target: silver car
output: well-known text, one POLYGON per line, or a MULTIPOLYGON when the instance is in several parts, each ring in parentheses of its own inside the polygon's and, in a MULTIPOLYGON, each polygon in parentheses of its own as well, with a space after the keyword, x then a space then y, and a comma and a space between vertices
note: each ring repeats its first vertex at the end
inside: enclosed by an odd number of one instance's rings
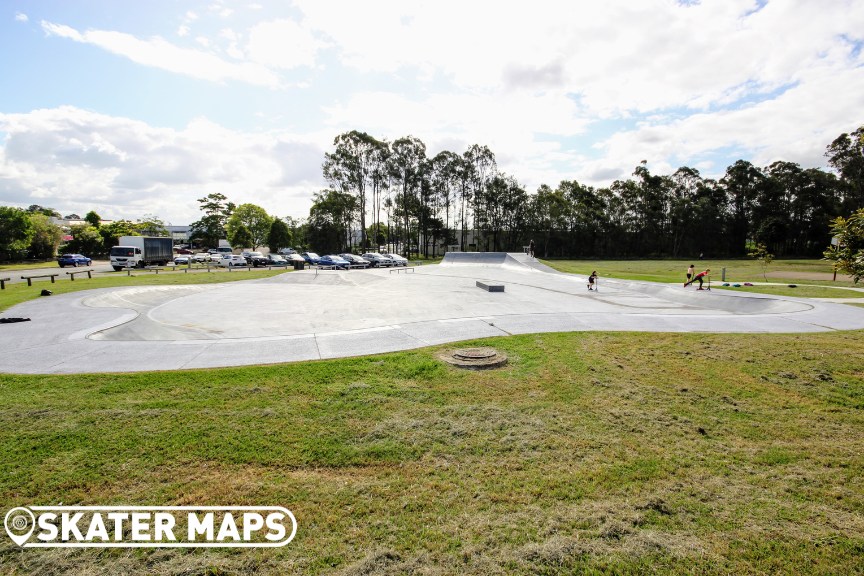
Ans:
POLYGON ((362 257, 370 262, 371 267, 390 267, 394 265, 393 260, 381 254, 377 253, 363 253, 362 257))
POLYGON ((370 261, 360 256, 353 254, 348 253, 344 253, 339 255, 349 262, 352 267, 358 267, 367 268, 371 265, 370 261))
POLYGON ((384 256, 390 259, 394 262, 393 266, 408 266, 408 260, 401 255, 389 253, 385 253, 384 256))

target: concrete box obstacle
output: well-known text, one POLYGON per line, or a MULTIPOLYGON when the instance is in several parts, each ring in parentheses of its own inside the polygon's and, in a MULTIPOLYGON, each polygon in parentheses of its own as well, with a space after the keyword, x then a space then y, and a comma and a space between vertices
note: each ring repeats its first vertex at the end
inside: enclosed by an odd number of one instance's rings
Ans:
POLYGON ((498 284, 489 284, 480 281, 476 281, 476 286, 488 292, 504 292, 504 285, 498 284))

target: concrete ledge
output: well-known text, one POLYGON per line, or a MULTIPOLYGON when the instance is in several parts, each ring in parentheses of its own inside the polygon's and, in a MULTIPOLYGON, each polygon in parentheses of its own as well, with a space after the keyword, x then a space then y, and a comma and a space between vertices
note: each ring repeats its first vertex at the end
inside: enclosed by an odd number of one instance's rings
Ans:
POLYGON ((488 292, 504 292, 504 285, 488 284, 480 281, 476 281, 476 286, 488 292))

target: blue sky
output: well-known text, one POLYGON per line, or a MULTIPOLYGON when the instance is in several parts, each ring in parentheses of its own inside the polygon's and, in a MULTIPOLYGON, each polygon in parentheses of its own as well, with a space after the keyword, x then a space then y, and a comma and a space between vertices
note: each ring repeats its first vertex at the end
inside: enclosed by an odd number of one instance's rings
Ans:
POLYGON ((362 2, 311 0, 289 2, 156 0, 151 2, 6 0, 0 6, 0 143, 0 205, 42 204, 66 213, 95 210, 105 218, 138 218, 150 213, 176 225, 199 218, 197 198, 219 191, 236 203, 253 202, 277 216, 306 217, 313 193, 326 186, 319 167, 336 134, 355 129, 389 140, 412 134, 425 142, 430 156, 445 148, 460 153, 474 143, 491 147, 501 170, 516 177, 529 191, 570 178, 599 187, 628 176, 643 158, 653 173, 670 173, 684 164, 715 178, 740 157, 763 166, 780 159, 823 168, 825 147, 838 135, 864 125, 864 55, 864 3, 844 0, 744 0, 536 1, 529 3, 394 0, 362 2))

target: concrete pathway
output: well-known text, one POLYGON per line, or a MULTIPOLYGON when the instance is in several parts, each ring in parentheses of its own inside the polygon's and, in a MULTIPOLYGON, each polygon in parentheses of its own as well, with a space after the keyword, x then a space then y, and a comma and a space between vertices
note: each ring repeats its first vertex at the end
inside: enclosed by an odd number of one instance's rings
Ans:
POLYGON ((9 309, 1 317, 29 317, 29 322, 0 325, 0 371, 11 373, 70 373, 166 370, 276 363, 379 353, 484 337, 536 332, 610 330, 670 332, 810 332, 864 328, 864 308, 809 300, 716 290, 706 291, 654 283, 600 279, 598 291, 588 291, 585 277, 558 273, 521 254, 490 254, 483 258, 452 255, 439 265, 417 267, 410 271, 296 271, 265 279, 210 285, 166 286, 101 289, 40 298, 9 309), (488 292, 475 286, 477 281, 504 285, 505 292, 488 292))

